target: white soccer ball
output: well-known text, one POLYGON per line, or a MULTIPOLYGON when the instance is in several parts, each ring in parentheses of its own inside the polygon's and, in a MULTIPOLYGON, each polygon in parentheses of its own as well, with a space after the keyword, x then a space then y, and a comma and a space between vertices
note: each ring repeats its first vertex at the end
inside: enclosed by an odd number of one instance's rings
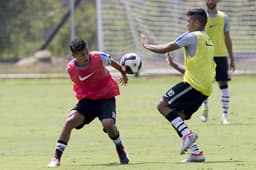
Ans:
POLYGON ((123 55, 120 60, 120 64, 126 67, 126 70, 127 74, 137 74, 140 70, 142 66, 142 61, 140 57, 135 53, 128 53, 124 55, 123 55))

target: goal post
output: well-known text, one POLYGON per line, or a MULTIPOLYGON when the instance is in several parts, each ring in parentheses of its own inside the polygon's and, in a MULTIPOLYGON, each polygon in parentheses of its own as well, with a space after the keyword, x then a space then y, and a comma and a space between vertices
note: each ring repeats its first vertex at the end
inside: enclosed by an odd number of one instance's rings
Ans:
MULTIPOLYGON (((118 59, 124 54, 130 52, 134 52, 147 59, 148 60, 158 61, 157 54, 151 53, 141 47, 139 38, 141 33, 147 34, 154 43, 165 43, 174 40, 179 35, 187 30, 186 25, 186 11, 193 8, 206 8, 204 0, 199 1, 197 0, 122 0, 96 0, 99 2, 97 11, 99 15, 97 21, 102 24, 97 26, 100 32, 98 32, 98 44, 102 44, 99 48, 111 54, 118 59)), ((256 58, 256 12, 256 0, 226 0, 218 2, 218 9, 224 11, 230 18, 230 30, 235 58, 256 58)), ((183 51, 179 50, 174 52, 174 56, 181 56, 183 51)))

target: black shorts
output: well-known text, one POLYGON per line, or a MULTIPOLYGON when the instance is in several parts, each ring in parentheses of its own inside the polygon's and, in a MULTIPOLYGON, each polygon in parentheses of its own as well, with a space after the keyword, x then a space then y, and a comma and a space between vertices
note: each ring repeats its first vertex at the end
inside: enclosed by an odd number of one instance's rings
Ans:
POLYGON ((230 75, 228 74, 229 68, 228 64, 227 57, 214 57, 214 60, 216 64, 216 75, 215 77, 216 81, 229 81, 230 79, 230 75))
POLYGON ((72 110, 76 110, 85 117, 85 120, 83 124, 75 128, 78 129, 82 128, 85 124, 89 124, 92 121, 97 117, 101 120, 109 118, 114 119, 112 120, 116 121, 116 104, 114 96, 113 98, 107 99, 92 100, 88 99, 84 99, 80 100, 72 110))
POLYGON ((177 84, 176 85, 167 91, 163 97, 163 100, 169 103, 170 107, 171 108, 177 110, 178 112, 182 112, 186 115, 185 120, 190 119, 193 113, 196 112, 203 102, 204 101, 206 100, 208 96, 203 95, 203 94, 191 87, 188 83, 182 82, 177 84))

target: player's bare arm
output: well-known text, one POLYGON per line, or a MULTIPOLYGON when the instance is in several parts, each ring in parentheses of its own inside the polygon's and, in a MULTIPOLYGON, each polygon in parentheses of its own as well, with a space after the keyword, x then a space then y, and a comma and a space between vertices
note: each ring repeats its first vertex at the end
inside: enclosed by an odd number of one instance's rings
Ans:
POLYGON ((230 35, 230 33, 228 32, 226 32, 224 33, 225 37, 225 42, 228 53, 229 54, 230 64, 229 66, 231 71, 233 72, 235 69, 235 64, 233 55, 232 42, 230 35))
POLYGON ((166 53, 165 56, 166 54, 166 59, 169 65, 176 69, 178 71, 183 74, 185 73, 185 68, 181 65, 175 62, 172 57, 170 53, 166 53))
POLYGON ((121 85, 126 85, 128 82, 128 78, 126 74, 126 70, 125 67, 120 65, 116 60, 112 59, 111 58, 111 63, 110 65, 121 73, 121 77, 120 77, 119 81, 121 85))
POLYGON ((169 42, 165 44, 156 45, 150 44, 149 43, 148 37, 146 35, 142 34, 141 35, 140 40, 143 47, 146 49, 150 50, 150 51, 163 54, 168 52, 173 51, 180 48, 181 47, 174 42, 169 42))

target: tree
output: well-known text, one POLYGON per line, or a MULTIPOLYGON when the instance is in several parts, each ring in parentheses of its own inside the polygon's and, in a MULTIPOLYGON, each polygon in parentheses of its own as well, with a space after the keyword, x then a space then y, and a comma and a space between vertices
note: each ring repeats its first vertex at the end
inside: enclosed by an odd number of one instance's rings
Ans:
MULTIPOLYGON (((0 58, 6 58, 10 57, 15 58, 30 56, 40 47, 68 10, 68 1, 58 0, 42 0, 38 1, 28 0, 23 1, 17 0, 9 0, 7 1, 0 1, 0 19, 1 25, 0 29, 1 33, 0 38, 0 58)), ((90 42, 91 48, 96 48, 96 22, 95 1, 93 0, 80 1, 82 2, 75 12, 76 30, 77 36, 85 39, 90 42)), ((70 31, 69 22, 67 22, 60 30, 56 37, 51 43, 48 48, 54 55, 60 56, 64 56, 69 53, 68 46, 70 42, 70 31)))

